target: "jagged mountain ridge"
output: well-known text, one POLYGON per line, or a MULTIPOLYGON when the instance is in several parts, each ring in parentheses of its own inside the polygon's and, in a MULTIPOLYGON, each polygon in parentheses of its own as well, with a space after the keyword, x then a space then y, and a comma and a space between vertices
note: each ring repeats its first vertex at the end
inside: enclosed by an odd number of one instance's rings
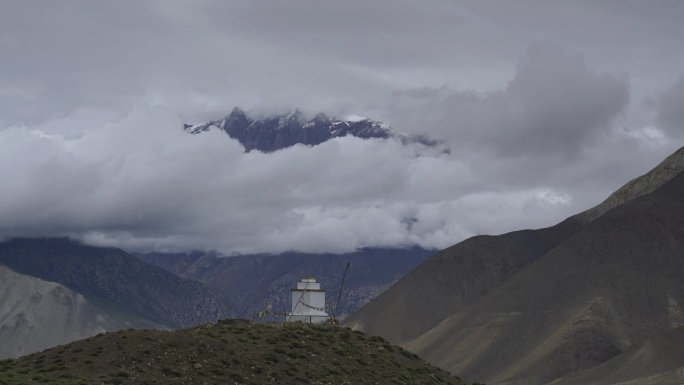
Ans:
POLYGON ((392 132, 388 126, 380 122, 361 117, 351 117, 347 119, 334 118, 321 113, 308 120, 301 111, 296 109, 284 115, 279 115, 263 118, 250 118, 242 109, 235 107, 229 115, 223 119, 211 121, 196 125, 184 124, 184 130, 191 134, 199 134, 214 128, 218 129, 226 133, 232 138, 238 140, 245 148, 246 152, 257 150, 263 152, 272 152, 299 144, 310 145, 317 145, 334 138, 352 136, 364 139, 398 137, 403 141, 412 141, 434 146, 436 142, 420 137, 409 138, 392 132))

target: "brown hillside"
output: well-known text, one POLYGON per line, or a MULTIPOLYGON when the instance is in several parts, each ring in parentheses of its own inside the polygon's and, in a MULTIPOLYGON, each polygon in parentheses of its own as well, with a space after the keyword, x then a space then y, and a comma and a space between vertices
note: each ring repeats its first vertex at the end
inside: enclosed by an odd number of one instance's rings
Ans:
POLYGON ((407 346, 433 363, 473 379, 490 383, 531 384, 544 384, 574 371, 592 367, 617 356, 630 347, 642 343, 684 323, 684 205, 684 174, 679 174, 657 191, 619 206, 600 217, 472 305, 454 315, 407 346))
POLYGON ((662 335, 629 349, 619 356, 601 365, 582 371, 570 374, 557 382, 553 382, 553 385, 677 385, 684 384, 684 327, 679 327, 662 335))
POLYGON ((404 343, 417 337, 480 298, 585 226, 610 210, 632 200, 657 190, 684 169, 684 148, 681 148, 647 173, 627 183, 599 205, 574 216, 555 226, 543 229, 517 231, 497 236, 476 236, 442 251, 430 258, 388 290, 345 320, 344 324, 371 334, 381 335, 396 343, 404 343))
POLYGON ((377 298, 348 317, 342 324, 375 335, 380 335, 395 343, 404 343, 434 327, 446 318, 469 305, 531 263, 581 228, 577 220, 569 219, 555 226, 537 230, 521 230, 497 236, 475 236, 434 255, 377 298))

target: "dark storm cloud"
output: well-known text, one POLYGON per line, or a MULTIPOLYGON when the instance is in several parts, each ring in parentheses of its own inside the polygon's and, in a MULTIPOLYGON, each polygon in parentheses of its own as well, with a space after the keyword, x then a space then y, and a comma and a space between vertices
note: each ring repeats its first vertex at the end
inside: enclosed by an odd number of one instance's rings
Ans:
POLYGON ((484 150, 491 150, 496 157, 544 156, 555 155, 564 161, 581 153, 587 142, 609 128, 611 122, 629 103, 629 84, 626 78, 589 70, 581 56, 566 54, 556 47, 543 44, 534 44, 529 50, 519 65, 514 78, 504 90, 485 93, 452 90, 447 88, 414 90, 397 94, 391 115, 400 117, 397 127, 407 130, 427 130, 432 133, 439 132, 441 137, 449 138, 456 148, 468 148, 474 145, 484 150), (428 123, 418 120, 427 117, 428 123))
POLYGON ((340 3, 301 1, 289 3, 226 1, 125 1, 103 4, 89 1, 41 2, 30 1, 15 2, 0 13, 0 48, 5 54, 0 64, 2 114, 8 119, 29 122, 67 113, 83 106, 123 110, 141 102, 168 105, 192 118, 225 112, 234 106, 301 107, 313 109, 339 109, 340 104, 361 104, 388 93, 388 79, 372 79, 373 72, 391 67, 414 67, 428 56, 433 62, 449 60, 450 50, 432 50, 433 44, 424 44, 448 27, 458 27, 453 7, 441 1, 422 7, 408 1, 396 2, 389 8, 382 2, 360 2, 340 3), (357 103, 358 95, 364 95, 365 100, 357 103))
POLYGON ((141 75, 136 58, 145 62, 143 67, 156 65, 148 61, 154 56, 145 52, 146 44, 151 43, 155 35, 165 31, 156 29, 155 23, 147 24, 154 17, 145 6, 127 7, 118 7, 111 3, 95 3, 87 1, 45 2, 22 1, 4 5, 0 14, 0 47, 3 53, 3 59, 0 63, 0 79, 4 86, 0 96, 3 115, 15 116, 22 121, 35 121, 55 113, 65 115, 81 105, 111 107, 119 107, 122 100, 141 91, 142 81, 135 75, 141 75))
POLYGON ((598 68, 608 68, 615 73, 628 72, 639 90, 657 91, 653 85, 663 86, 663 79, 671 68, 684 67, 678 36, 683 34, 681 1, 658 1, 656 6, 633 1, 577 2, 500 1, 463 1, 353 0, 342 2, 303 0, 285 1, 122 1, 106 3, 83 0, 52 2, 25 0, 6 5, 0 13, 0 83, 0 122, 33 122, 64 115, 81 107, 106 108, 124 112, 141 103, 169 106, 189 120, 211 118, 227 112, 235 105, 264 109, 301 107, 316 112, 379 114, 389 92, 404 89, 448 84, 465 89, 498 89, 510 79, 519 55, 534 41, 550 40, 572 51, 586 53, 598 68))

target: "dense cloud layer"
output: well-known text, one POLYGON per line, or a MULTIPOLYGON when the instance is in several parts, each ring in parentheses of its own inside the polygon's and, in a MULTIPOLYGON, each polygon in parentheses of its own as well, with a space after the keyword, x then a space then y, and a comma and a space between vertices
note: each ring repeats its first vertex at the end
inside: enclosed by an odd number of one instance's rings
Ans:
POLYGON ((178 129, 180 121, 167 111, 157 108, 141 108, 119 123, 90 128, 82 137, 70 139, 47 135, 40 130, 14 129, 2 131, 0 173, 7 182, 0 205, 0 232, 6 235, 74 235, 92 242, 138 248, 203 249, 212 248, 230 252, 279 251, 293 249, 308 251, 346 251, 365 246, 402 246, 418 244, 428 247, 444 247, 458 239, 472 234, 473 228, 501 230, 514 224, 501 221, 496 212, 500 210, 511 213, 534 207, 538 222, 563 200, 557 201, 553 190, 540 188, 530 190, 482 191, 483 181, 461 160, 438 154, 419 145, 403 146, 399 141, 369 140, 342 138, 313 147, 299 146, 269 154, 256 152, 244 153, 242 146, 217 131, 191 137, 178 129))
POLYGON ((0 192, 0 236, 39 236, 70 235, 96 243, 139 249, 217 249, 225 252, 346 251, 365 246, 403 246, 446 247, 471 235, 550 225, 597 203, 626 181, 648 170, 683 143, 684 54, 679 37, 684 34, 681 1, 660 1, 656 7, 639 1, 573 2, 431 0, 427 2, 350 0, 336 3, 317 1, 125 1, 107 3, 78 0, 57 3, 27 0, 13 3, 0 12, 0 192), (240 145, 219 131, 192 136, 181 131, 182 124, 224 117, 235 105, 261 115, 297 107, 309 113, 358 114, 388 121, 396 130, 442 140, 450 152, 393 141, 340 138, 315 147, 297 146, 270 154, 244 153, 240 145))
POLYGON ((298 146, 269 154, 249 152, 218 130, 195 136, 183 133, 178 115, 162 107, 141 106, 121 120, 107 123, 107 116, 90 111, 63 123, 65 134, 52 134, 39 127, 18 127, 1 131, 0 174, 7 181, 0 206, 0 231, 5 235, 72 235, 91 242, 140 249, 216 249, 229 253, 294 250, 343 252, 366 246, 410 246, 443 248, 476 233, 496 233, 521 227, 549 225, 603 198, 591 189, 601 172, 594 169, 619 153, 630 154, 612 160, 623 164, 615 167, 615 184, 626 181, 634 169, 647 167, 638 156, 658 157, 671 146, 636 139, 616 130, 613 120, 628 103, 627 80, 587 69, 581 58, 547 46, 534 46, 519 67, 516 76, 504 90, 485 95, 425 89, 409 92, 409 99, 389 107, 403 129, 414 127, 444 139, 450 154, 420 145, 404 145, 394 140, 336 139, 314 147, 298 146), (79 134, 69 133, 68 126, 82 124, 88 117, 94 121, 79 134))

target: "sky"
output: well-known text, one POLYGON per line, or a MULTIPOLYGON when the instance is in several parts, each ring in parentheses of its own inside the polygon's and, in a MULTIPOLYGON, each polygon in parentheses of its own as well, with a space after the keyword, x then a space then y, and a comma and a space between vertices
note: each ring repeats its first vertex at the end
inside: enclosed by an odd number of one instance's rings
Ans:
POLYGON ((598 203, 629 180, 649 170, 684 143, 684 2, 677 0, 518 1, 496 0, 344 0, 236 1, 232 0, 60 1, 0 1, 0 237, 35 236, 70 236, 90 243, 143 251, 217 250, 226 254, 296 251, 313 252, 345 252, 364 247, 408 247, 445 248, 470 236, 549 226, 598 203), (309 114, 360 115, 385 122, 399 133, 424 135, 444 143, 438 149, 391 140, 334 139, 314 148, 300 145, 268 154, 245 150, 221 131, 188 136, 181 125, 220 119, 237 106, 258 117, 298 108, 309 114))

